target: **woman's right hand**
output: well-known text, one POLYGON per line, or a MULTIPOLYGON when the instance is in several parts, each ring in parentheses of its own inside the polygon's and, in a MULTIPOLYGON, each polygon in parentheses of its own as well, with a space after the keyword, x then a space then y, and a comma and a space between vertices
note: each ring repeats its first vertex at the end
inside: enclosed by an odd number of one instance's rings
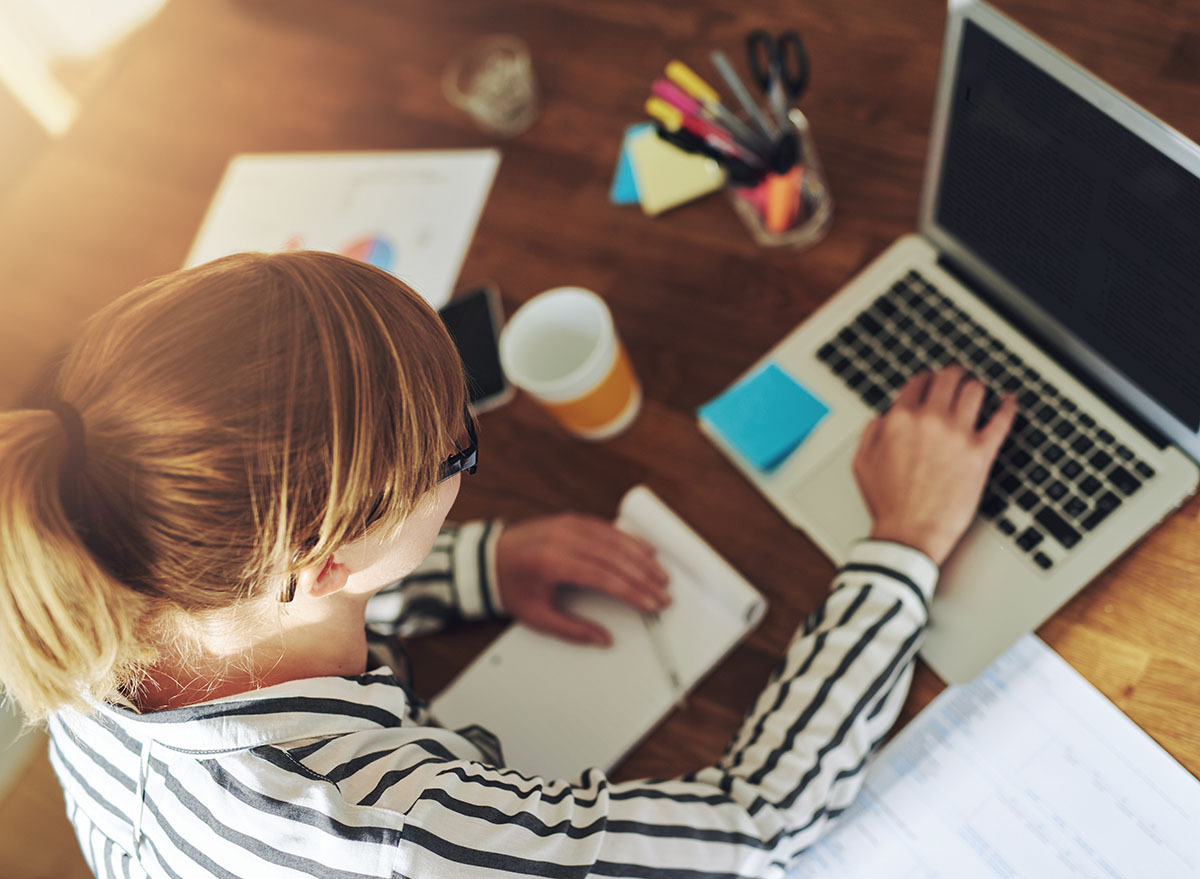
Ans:
POLYGON ((992 462, 1011 427, 1018 408, 1015 398, 1008 395, 988 422, 979 429, 975 427, 985 396, 985 387, 956 364, 936 372, 914 375, 900 391, 888 412, 872 420, 864 430, 854 462, 854 473, 873 520, 871 538, 893 541, 919 549, 941 566, 975 516, 992 462))

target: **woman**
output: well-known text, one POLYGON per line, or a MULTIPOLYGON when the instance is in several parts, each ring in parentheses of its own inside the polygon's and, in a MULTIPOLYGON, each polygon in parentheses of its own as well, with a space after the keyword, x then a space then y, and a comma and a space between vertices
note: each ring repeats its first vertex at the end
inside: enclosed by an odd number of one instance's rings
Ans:
POLYGON ((86 858, 99 876, 493 877, 498 876, 777 877, 859 790, 866 757, 889 729, 905 697, 939 565, 972 519, 989 466, 1016 412, 1010 399, 981 431, 974 430, 984 388, 956 367, 915 378, 864 434, 855 469, 875 525, 835 580, 830 596, 803 626, 721 762, 676 779, 613 784, 595 769, 575 779, 532 779, 502 767, 500 749, 485 729, 441 729, 400 677, 391 637, 433 631, 452 621, 508 614, 573 640, 604 643, 606 633, 557 609, 553 598, 561 582, 603 591, 646 611, 670 601, 651 548, 595 519, 570 515, 502 527, 497 523, 442 524, 477 453, 458 357, 437 316, 415 293, 381 270, 329 253, 233 256, 144 284, 96 315, 64 361, 48 408, 0 414, 0 679, 31 719, 49 723, 52 759, 86 858))

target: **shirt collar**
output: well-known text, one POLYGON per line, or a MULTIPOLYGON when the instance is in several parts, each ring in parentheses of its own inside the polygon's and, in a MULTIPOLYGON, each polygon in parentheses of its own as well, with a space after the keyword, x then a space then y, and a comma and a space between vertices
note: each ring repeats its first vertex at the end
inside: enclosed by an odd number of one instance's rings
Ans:
POLYGON ((96 706, 99 713, 111 724, 139 742, 152 742, 184 753, 217 755, 262 746, 365 730, 402 726, 411 721, 414 700, 388 667, 379 667, 359 676, 300 679, 189 706, 146 713, 109 703, 96 706))

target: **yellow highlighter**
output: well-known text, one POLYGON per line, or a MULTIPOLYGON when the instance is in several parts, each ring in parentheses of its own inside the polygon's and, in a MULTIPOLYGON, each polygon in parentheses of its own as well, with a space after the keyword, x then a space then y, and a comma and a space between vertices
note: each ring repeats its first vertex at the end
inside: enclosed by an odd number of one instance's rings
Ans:
POLYGON ((659 97, 649 97, 645 103, 644 107, 647 114, 662 123, 668 131, 678 131, 683 125, 683 112, 659 97))
POLYGON ((666 66, 666 74, 668 78, 703 104, 709 105, 720 104, 720 95, 688 66, 679 60, 673 60, 666 66))

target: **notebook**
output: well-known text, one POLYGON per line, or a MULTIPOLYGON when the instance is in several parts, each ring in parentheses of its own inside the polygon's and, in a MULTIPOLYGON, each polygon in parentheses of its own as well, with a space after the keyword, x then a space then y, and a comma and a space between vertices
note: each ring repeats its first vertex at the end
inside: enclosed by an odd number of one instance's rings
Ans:
POLYGON ((631 488, 620 504, 616 526, 648 541, 658 549, 658 559, 669 575, 672 604, 661 613, 658 635, 639 612, 604 595, 574 591, 565 598, 569 610, 598 622, 614 635, 610 649, 573 645, 515 622, 456 678, 432 704, 433 715, 448 729, 480 724, 501 739, 506 765, 524 773, 551 778, 574 778, 591 766, 611 771, 675 706, 680 694, 661 658, 664 651, 674 665, 683 689, 690 690, 759 623, 767 607, 764 597, 646 487, 631 488))

